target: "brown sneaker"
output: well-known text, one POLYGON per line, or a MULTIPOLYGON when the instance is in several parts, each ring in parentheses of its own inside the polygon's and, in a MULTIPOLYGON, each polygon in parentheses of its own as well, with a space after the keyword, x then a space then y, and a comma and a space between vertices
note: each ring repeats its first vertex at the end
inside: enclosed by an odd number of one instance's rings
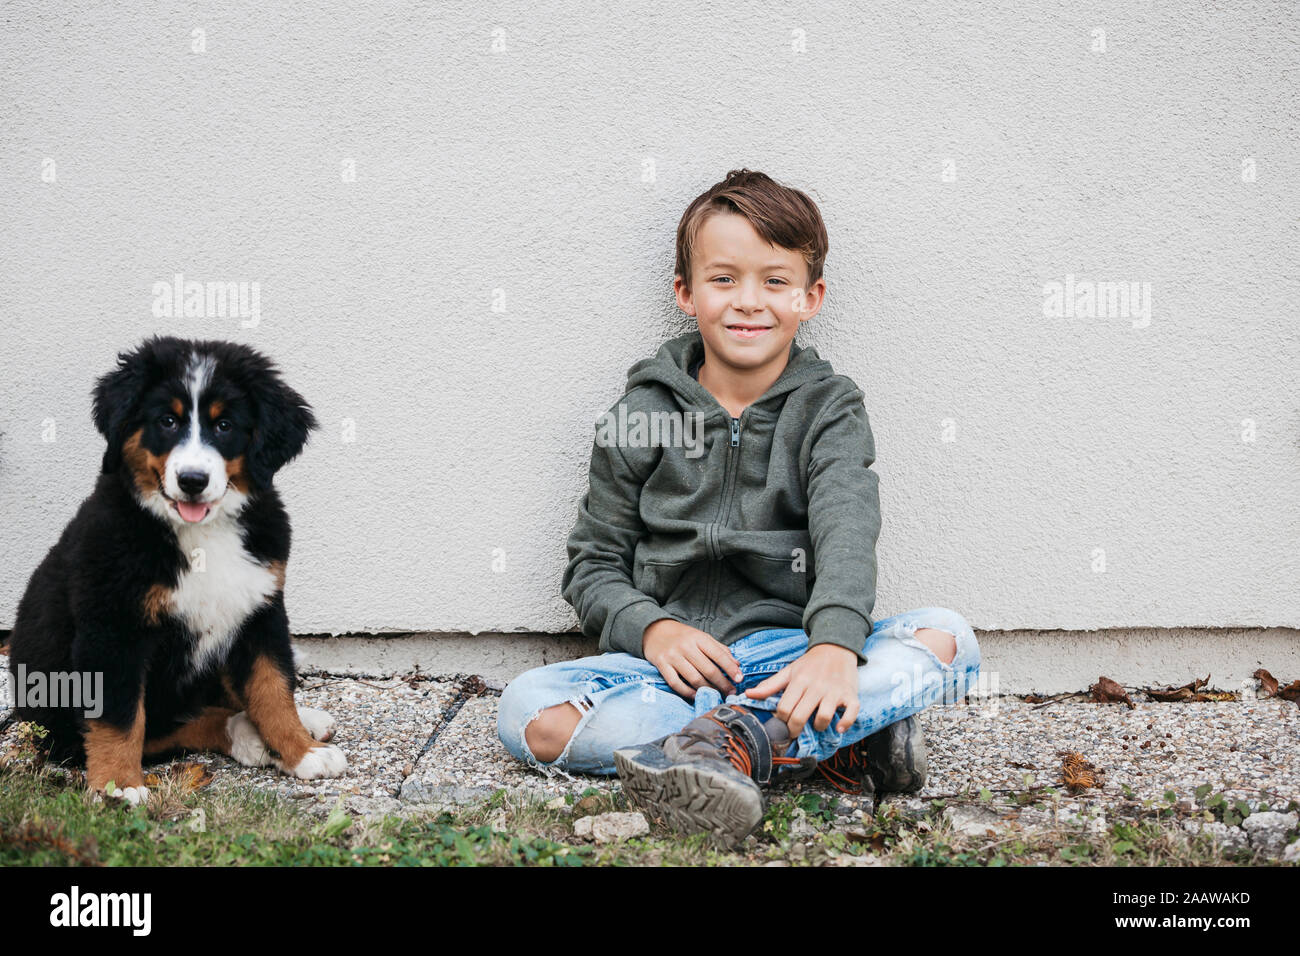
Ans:
POLYGON ((765 802, 760 786, 770 783, 774 768, 786 766, 811 770, 811 760, 786 756, 792 744, 786 724, 774 716, 762 723, 748 708, 725 704, 689 722, 681 731, 654 742, 615 751, 615 763, 629 801, 685 832, 708 832, 724 846, 735 846, 762 821, 765 802))

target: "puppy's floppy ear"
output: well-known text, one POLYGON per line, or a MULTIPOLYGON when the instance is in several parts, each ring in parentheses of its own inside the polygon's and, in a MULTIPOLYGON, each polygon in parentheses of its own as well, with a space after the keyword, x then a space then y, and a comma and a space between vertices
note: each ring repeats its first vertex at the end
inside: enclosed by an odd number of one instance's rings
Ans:
POLYGON ((247 459, 250 481, 254 488, 269 488, 276 471, 302 451, 311 430, 318 426, 311 408, 299 394, 282 382, 274 371, 270 370, 250 387, 256 407, 256 418, 247 459))
POLYGON ((119 467, 127 429, 138 410, 139 401, 146 391, 162 377, 166 353, 172 348, 173 339, 154 336, 132 351, 119 353, 117 369, 100 377, 92 393, 92 415, 96 427, 107 440, 107 447, 102 460, 102 471, 113 472, 119 467))

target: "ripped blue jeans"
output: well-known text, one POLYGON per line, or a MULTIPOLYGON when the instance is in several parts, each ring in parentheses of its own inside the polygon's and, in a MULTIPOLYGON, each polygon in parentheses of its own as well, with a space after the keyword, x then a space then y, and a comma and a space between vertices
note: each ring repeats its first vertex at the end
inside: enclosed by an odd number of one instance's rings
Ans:
MULTIPOLYGON (((516 758, 542 770, 614 774, 614 750, 666 737, 725 701, 720 692, 709 685, 698 689, 694 703, 676 694, 650 662, 625 653, 611 653, 548 665, 525 672, 507 686, 499 703, 498 734, 505 747, 516 758), (530 753, 524 729, 542 710, 564 703, 571 703, 582 715, 569 741, 557 759, 543 764, 530 753)), ((867 661, 858 667, 860 711, 853 725, 841 735, 833 722, 826 730, 816 731, 809 719, 790 755, 825 760, 841 748, 941 701, 960 701, 974 684, 980 668, 980 650, 973 631, 959 613, 931 606, 876 621, 863 651, 867 661), (951 663, 945 663, 915 637, 917 629, 934 628, 955 635, 957 652, 951 663)), ((744 693, 801 656, 808 648, 807 634, 801 629, 771 629, 752 633, 728 646, 741 668, 742 679, 725 703, 775 711, 780 695, 752 701, 744 693)))

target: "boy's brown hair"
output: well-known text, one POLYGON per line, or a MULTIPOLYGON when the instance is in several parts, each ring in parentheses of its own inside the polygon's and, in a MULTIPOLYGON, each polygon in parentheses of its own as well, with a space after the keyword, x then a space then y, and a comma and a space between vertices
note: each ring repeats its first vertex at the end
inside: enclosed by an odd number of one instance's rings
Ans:
POLYGON ((762 172, 741 169, 730 171, 727 176, 693 201, 682 216, 677 230, 675 271, 690 286, 695 240, 702 225, 717 212, 732 212, 744 216, 767 242, 800 252, 808 265, 808 287, 821 278, 829 243, 826 228, 816 205, 804 192, 781 185, 762 172))

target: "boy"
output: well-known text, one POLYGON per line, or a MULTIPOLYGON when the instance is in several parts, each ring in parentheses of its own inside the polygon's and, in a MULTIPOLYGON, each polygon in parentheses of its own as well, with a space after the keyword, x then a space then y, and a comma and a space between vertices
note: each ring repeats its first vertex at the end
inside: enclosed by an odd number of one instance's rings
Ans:
POLYGON ((977 639, 960 614, 930 607, 874 623, 876 545, 880 524, 874 444, 860 390, 811 350, 793 345, 796 329, 819 312, 827 287, 821 273, 829 241, 817 206, 803 193, 780 185, 761 173, 739 169, 692 202, 677 227, 677 305, 698 322, 698 331, 666 342, 655 357, 631 367, 625 397, 598 423, 588 490, 570 539, 562 592, 603 654, 535 669, 510 682, 500 701, 498 733, 511 754, 537 767, 608 774, 617 769, 630 800, 683 829, 712 831, 726 845, 740 842, 763 817, 762 791, 778 772, 820 770, 835 786, 871 797, 877 789, 916 790, 924 781, 926 750, 915 714, 940 698, 959 699, 980 665, 977 639))

